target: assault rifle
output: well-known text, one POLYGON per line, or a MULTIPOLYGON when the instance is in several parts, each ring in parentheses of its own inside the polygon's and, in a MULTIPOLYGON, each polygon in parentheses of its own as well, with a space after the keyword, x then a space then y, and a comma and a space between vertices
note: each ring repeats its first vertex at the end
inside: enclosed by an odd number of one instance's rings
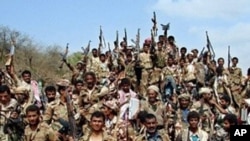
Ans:
MULTIPOLYGON (((157 60, 157 57, 155 53, 156 49, 155 48, 156 45, 155 38, 157 35, 157 29, 158 31, 157 26, 156 15, 154 11, 153 13, 153 18, 151 19, 153 23, 153 25, 151 31, 151 46, 150 48, 151 60, 157 60)), ((156 65, 156 62, 158 61, 153 61, 153 69, 156 65)))
POLYGON ((90 45, 91 41, 90 39, 86 48, 82 47, 84 59, 84 60, 82 61, 87 62, 87 56, 90 50, 90 45))
POLYGON ((77 131, 75 120, 73 110, 73 105, 72 105, 70 96, 67 92, 66 96, 67 94, 66 100, 67 98, 67 102, 66 106, 67 104, 67 109, 69 124, 69 134, 72 138, 73 136, 74 141, 77 141, 76 131, 77 131))
POLYGON ((140 83, 142 75, 142 67, 140 65, 140 27, 137 32, 136 39, 136 41, 132 40, 131 41, 135 43, 135 47, 137 52, 136 55, 137 53, 136 60, 136 64, 134 68, 136 76, 137 82, 137 89, 140 85, 140 83))
POLYGON ((101 49, 103 48, 106 48, 106 45, 104 37, 103 38, 102 26, 100 26, 100 30, 99 41, 99 46, 98 51, 100 55, 102 51, 101 49), (103 45, 104 42, 104 47, 103 45))
POLYGON ((158 30, 157 25, 156 14, 157 13, 153 12, 153 18, 151 20, 153 23, 153 27, 152 28, 154 37, 157 36, 157 32, 158 30))
POLYGON ((202 58, 204 54, 205 48, 204 46, 200 53, 198 57, 198 61, 200 61, 202 58))
POLYGON ((91 40, 90 39, 86 48, 82 47, 83 53, 83 55, 87 55, 89 53, 91 40))
POLYGON ((101 25, 100 27, 100 31, 99 38, 99 48, 103 47, 102 38, 103 35, 101 34, 103 34, 101 25))
POLYGON ((124 32, 124 36, 123 41, 127 43, 125 44, 129 43, 127 41, 127 32, 125 27, 124 32))
POLYGON ((165 25, 163 24, 161 24, 162 28, 163 32, 164 30, 164 35, 167 39, 167 32, 170 28, 170 23, 169 23, 165 25))
POLYGON ((228 46, 228 69, 230 69, 231 57, 230 50, 230 46, 228 46))
POLYGON ((116 59, 119 59, 119 53, 120 55, 119 46, 119 33, 120 32, 116 31, 116 40, 114 41, 114 45, 115 47, 114 52, 116 59))
POLYGON ((69 47, 69 43, 67 43, 66 48, 64 54, 60 54, 62 58, 62 62, 59 67, 61 70, 63 67, 63 65, 66 61, 67 56, 68 52, 68 47, 69 49, 68 45, 69 47))
POLYGON ((209 38, 207 30, 206 33, 207 45, 206 45, 209 53, 211 53, 211 56, 214 61, 215 57, 215 53, 209 38))

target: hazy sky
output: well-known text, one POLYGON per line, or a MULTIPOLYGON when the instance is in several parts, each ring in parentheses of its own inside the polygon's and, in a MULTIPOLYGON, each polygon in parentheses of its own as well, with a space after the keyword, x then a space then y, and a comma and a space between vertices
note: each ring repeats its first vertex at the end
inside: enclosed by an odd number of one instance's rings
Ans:
POLYGON ((176 39, 176 42, 179 47, 187 47, 189 51, 194 48, 201 50, 206 44, 205 31, 208 31, 212 44, 216 53, 216 58, 223 57, 227 60, 227 46, 231 45, 231 56, 237 56, 240 60, 239 66, 243 69, 244 75, 249 65, 248 60, 250 60, 250 36, 248 35, 250 32, 250 0, 170 0, 82 0, 6 0, 1 2, 0 15, 0 25, 7 26, 28 35, 38 43, 46 46, 56 44, 64 47, 69 42, 70 52, 80 51, 82 46, 86 46, 90 39, 92 42, 92 47, 97 47, 99 41, 98 39, 100 24, 102 27, 106 42, 110 42, 112 46, 115 39, 116 30, 119 30, 120 42, 124 35, 123 28, 127 29, 129 40, 135 37, 138 28, 141 28, 141 41, 150 36, 150 30, 152 26, 151 20, 154 10, 157 14, 158 26, 158 33, 162 33, 160 25, 170 22, 170 27, 169 34, 174 35, 176 39))

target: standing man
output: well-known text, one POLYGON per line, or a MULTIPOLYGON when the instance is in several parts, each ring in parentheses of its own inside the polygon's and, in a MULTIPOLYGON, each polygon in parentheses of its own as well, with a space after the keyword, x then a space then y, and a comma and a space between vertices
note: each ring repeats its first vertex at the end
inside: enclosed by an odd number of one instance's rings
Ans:
POLYGON ((242 75, 242 71, 241 68, 237 67, 237 66, 239 59, 237 57, 233 57, 232 60, 232 67, 229 68, 229 75, 230 73, 229 81, 231 93, 235 101, 238 105, 240 105, 240 101, 242 98, 241 94, 240 96, 241 90, 242 75))
POLYGON ((197 111, 200 115, 201 122, 200 125, 201 123, 201 128, 207 132, 212 132, 213 125, 210 123, 212 123, 211 119, 214 115, 211 110, 209 101, 210 101, 212 97, 210 88, 206 87, 202 87, 201 89, 200 87, 199 94, 203 97, 198 101, 197 101, 192 105, 191 110, 191 111, 193 110, 197 111))
MULTIPOLYGON (((7 118, 9 118, 11 114, 11 110, 12 111, 17 107, 18 103, 15 99, 11 98, 11 94, 10 89, 7 85, 3 85, 1 86, 0 87, 0 102, 1 114, 5 116, 7 118)), ((0 130, 0 140, 3 141, 8 141, 8 136, 5 134, 4 134, 3 130, 0 130)), ((6 121, 6 119, 1 116, 0 121, 0 127, 1 127, 0 129, 3 129, 3 127, 6 121)))
POLYGON ((43 122, 41 122, 41 120, 40 109, 35 105, 31 105, 27 107, 26 112, 26 116, 29 124, 26 126, 25 131, 25 141, 56 141, 57 139, 54 132, 50 126, 43 122))
POLYGON ((105 116, 102 112, 98 111, 97 111, 93 113, 92 114, 90 120, 89 128, 88 126, 90 132, 86 132, 88 133, 83 136, 83 137, 78 140, 80 141, 115 141, 115 139, 107 134, 108 133, 104 130, 103 129, 105 125, 105 116))
POLYGON ((191 113, 190 111, 187 118, 189 125, 189 126, 186 130, 185 128, 182 132, 181 131, 177 137, 176 141, 208 141, 208 134, 204 131, 201 129, 200 130, 198 125, 200 120, 200 118, 199 113, 195 111, 191 111, 191 113))
POLYGON ((157 141, 170 141, 168 134, 167 135, 166 131, 162 130, 158 130, 157 127, 157 120, 155 115, 151 114, 147 114, 145 118, 145 120, 146 132, 142 135, 138 137, 135 141, 152 141, 150 140, 157 141))
POLYGON ((48 103, 50 103, 56 100, 56 88, 53 86, 47 86, 45 89, 45 93, 47 100, 48 103))

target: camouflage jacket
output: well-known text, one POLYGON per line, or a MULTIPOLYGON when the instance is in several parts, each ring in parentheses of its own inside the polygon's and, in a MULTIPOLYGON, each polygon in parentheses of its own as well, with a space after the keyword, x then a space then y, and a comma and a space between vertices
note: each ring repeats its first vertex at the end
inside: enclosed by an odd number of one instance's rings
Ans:
POLYGON ((26 125, 25 132, 25 141, 55 141, 57 140, 57 136, 56 138, 55 133, 50 126, 49 126, 45 123, 39 123, 39 124, 36 130, 34 131, 31 129, 29 125, 27 127, 26 125))
MULTIPOLYGON (((170 141, 169 137, 165 130, 158 130, 157 133, 157 141, 170 141)), ((144 133, 144 134, 136 138, 135 141, 149 141, 150 137, 147 133, 144 133)))

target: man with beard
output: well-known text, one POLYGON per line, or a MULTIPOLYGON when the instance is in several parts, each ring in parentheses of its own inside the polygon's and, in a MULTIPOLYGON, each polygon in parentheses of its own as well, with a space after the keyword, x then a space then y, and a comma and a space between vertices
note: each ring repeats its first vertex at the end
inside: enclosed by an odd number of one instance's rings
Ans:
POLYGON ((166 109, 161 99, 161 95, 157 86, 153 85, 152 85, 148 87, 147 92, 147 101, 142 101, 141 104, 141 111, 148 111, 146 112, 154 114, 157 119, 157 128, 161 129, 165 128, 164 124, 165 124, 166 113, 166 109))
POLYGON ((194 111, 193 111, 189 112, 189 113, 187 117, 187 120, 189 124, 189 127, 185 129, 181 130, 183 131, 179 133, 177 137, 176 141, 190 141, 188 140, 193 141, 208 141, 208 134, 206 132, 199 128, 198 123, 199 125, 200 118, 199 113, 194 111))
MULTIPOLYGON (((60 93, 60 97, 59 99, 54 101, 49 104, 48 105, 44 114, 43 119, 44 121, 50 125, 53 129, 53 130, 57 131, 63 127, 64 126, 62 121, 68 121, 68 113, 66 103, 67 105, 67 96, 69 88, 70 81, 66 79, 63 79, 57 82, 58 90, 59 95, 60 93)), ((75 112, 74 110, 73 112, 75 112)))
POLYGON ((50 103, 56 100, 56 88, 53 86, 47 86, 45 89, 45 93, 47 100, 48 103, 50 103))
POLYGON ((165 130, 159 130, 157 129, 157 125, 158 125, 156 116, 154 114, 150 114, 150 113, 146 115, 145 120, 146 132, 142 135, 138 137, 135 141, 148 141, 152 140, 157 141, 170 141, 169 136, 167 135, 165 130))
POLYGON ((29 124, 26 126, 25 131, 25 141, 56 141, 57 139, 54 132, 50 126, 45 123, 41 122, 40 111, 40 110, 37 106, 33 105, 31 105, 27 107, 26 112, 26 116, 29 124))
MULTIPOLYGON (((7 118, 9 118, 12 110, 14 110, 17 106, 18 105, 17 101, 13 98, 11 98, 11 93, 9 87, 7 85, 3 85, 1 86, 0 87, 0 107, 1 111, 0 109, 1 114, 5 116, 7 118)), ((4 134, 3 131, 0 130, 0 140, 2 141, 6 141, 7 139, 7 135, 4 134)), ((2 116, 1 115, 0 122, 0 127, 3 127, 3 126, 6 121, 5 121, 6 119, 1 117, 4 117, 2 116)), ((2 129, 4 128, 0 128, 2 129)))
POLYGON ((210 101, 212 97, 210 88, 206 87, 202 87, 201 89, 200 87, 199 94, 202 96, 200 100, 195 102, 195 104, 194 102, 191 108, 191 110, 194 110, 198 112, 199 113, 201 117, 200 116, 201 122, 201 128, 207 132, 209 133, 211 130, 213 126, 213 125, 210 124, 212 123, 211 120, 213 119, 210 119, 214 116, 210 108, 210 104, 209 101, 210 101))
POLYGON ((80 141, 115 141, 115 139, 113 137, 109 136, 105 130, 103 130, 103 128, 105 125, 105 116, 102 112, 98 111, 97 111, 93 113, 92 114, 90 120, 89 127, 88 127, 90 132, 89 132, 83 136, 83 137, 78 140, 80 141))
POLYGON ((100 110, 101 105, 102 106, 101 102, 106 95, 108 94, 109 90, 107 87, 103 86, 98 86, 96 76, 94 72, 87 72, 85 75, 85 80, 84 78, 85 84, 80 91, 79 100, 79 108, 81 115, 89 120, 92 113, 97 110, 100 110))
POLYGON ((178 96, 179 103, 179 107, 178 107, 176 112, 177 118, 177 124, 179 124, 182 128, 183 129, 187 128, 188 126, 188 122, 187 118, 188 114, 190 111, 191 103, 191 99, 189 94, 184 93, 178 96))
POLYGON ((77 95, 79 96, 80 94, 80 92, 83 86, 84 85, 83 80, 78 80, 74 82, 73 92, 72 90, 72 92, 77 95))
POLYGON ((28 90, 24 87, 18 87, 14 89, 14 93, 19 105, 21 109, 21 115, 25 115, 26 108, 33 103, 29 103, 29 94, 28 90))
POLYGON ((33 103, 37 105, 38 107, 42 107, 40 96, 40 93, 37 81, 33 80, 31 80, 31 72, 28 70, 24 70, 21 75, 22 77, 22 78, 20 81, 15 75, 15 78, 17 82, 18 85, 16 86, 21 86, 26 88, 29 92, 29 103, 33 103))

